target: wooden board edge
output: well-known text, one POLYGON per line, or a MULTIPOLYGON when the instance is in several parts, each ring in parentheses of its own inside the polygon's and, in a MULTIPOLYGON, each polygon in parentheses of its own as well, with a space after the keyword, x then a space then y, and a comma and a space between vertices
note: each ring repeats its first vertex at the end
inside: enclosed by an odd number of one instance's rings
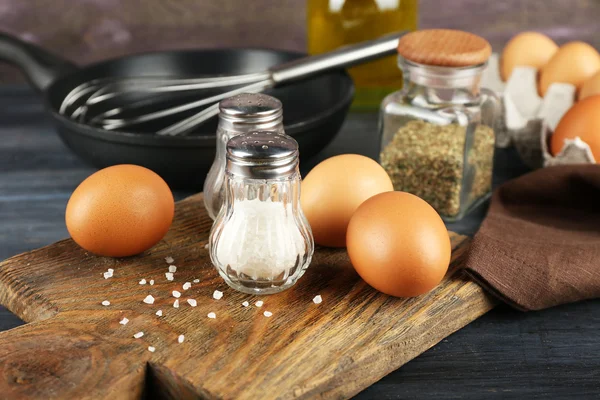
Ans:
POLYGON ((446 338, 493 309, 499 303, 494 297, 486 293, 480 286, 473 282, 467 282, 461 289, 466 288, 473 291, 469 304, 463 311, 470 311, 469 318, 463 319, 450 319, 444 330, 432 332, 427 338, 417 345, 409 344, 409 349, 392 346, 386 349, 380 349, 374 352, 369 357, 353 363, 352 367, 339 372, 335 377, 335 385, 332 384, 333 377, 299 396, 292 398, 312 399, 316 398, 321 399, 345 399, 354 396, 392 372, 398 369, 407 363, 425 352, 446 338), (384 365, 380 362, 382 358, 390 359, 389 363, 384 365))

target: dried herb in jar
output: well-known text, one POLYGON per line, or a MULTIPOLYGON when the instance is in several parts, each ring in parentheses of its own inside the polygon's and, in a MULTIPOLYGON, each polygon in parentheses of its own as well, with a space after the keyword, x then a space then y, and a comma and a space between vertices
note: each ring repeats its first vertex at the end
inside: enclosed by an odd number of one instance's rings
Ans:
POLYGON ((418 120, 408 122, 396 132, 391 141, 385 146, 380 155, 380 162, 391 178, 395 189, 412 193, 424 199, 442 215, 450 217, 458 215, 463 203, 467 207, 490 191, 491 187, 494 141, 494 133, 492 128, 481 124, 476 127, 465 158, 465 141, 467 137, 466 127, 456 124, 438 125, 418 120), (461 199, 461 193, 466 194, 467 199, 461 199))

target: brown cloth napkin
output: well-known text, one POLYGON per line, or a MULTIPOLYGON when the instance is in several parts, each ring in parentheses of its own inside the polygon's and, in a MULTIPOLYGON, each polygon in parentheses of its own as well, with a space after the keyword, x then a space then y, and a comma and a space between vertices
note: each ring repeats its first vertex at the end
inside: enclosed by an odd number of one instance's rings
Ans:
POLYGON ((467 272, 478 283, 505 302, 521 310, 538 310, 561 304, 592 298, 600 297, 600 165, 575 165, 543 168, 506 183, 494 192, 488 214, 472 243, 466 265, 467 272))

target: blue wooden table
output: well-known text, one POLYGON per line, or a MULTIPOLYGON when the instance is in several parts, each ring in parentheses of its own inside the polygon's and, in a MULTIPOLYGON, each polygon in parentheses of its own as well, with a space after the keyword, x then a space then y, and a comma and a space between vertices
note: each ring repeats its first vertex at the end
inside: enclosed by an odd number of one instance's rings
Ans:
MULTIPOLYGON (((600 299, 533 313, 521 313, 504 306, 500 306, 448 338, 397 371, 389 375, 358 395, 356 399, 522 399, 547 397, 571 399, 600 398, 600 299)), ((0 259, 46 245, 68 236, 64 223, 64 210, 70 194, 78 184, 94 170, 75 157, 60 141, 44 112, 43 107, 36 94, 23 86, 0 86, 0 259)), ((304 171, 330 155, 350 152, 374 156, 377 152, 376 116, 372 114, 351 114, 335 141, 314 159, 305 160, 304 171)), ((527 171, 513 150, 501 150, 496 153, 495 185, 527 171)), ((460 222, 448 226, 459 233, 474 234, 487 211, 484 206, 460 222)), ((0 306, 0 331, 18 326, 23 322, 0 306)), ((192 193, 175 193, 178 200, 192 193)))

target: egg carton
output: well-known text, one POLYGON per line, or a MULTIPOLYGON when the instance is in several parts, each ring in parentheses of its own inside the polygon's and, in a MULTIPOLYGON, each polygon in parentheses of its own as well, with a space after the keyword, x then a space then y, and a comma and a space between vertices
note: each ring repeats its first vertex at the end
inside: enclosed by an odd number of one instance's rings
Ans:
POLYGON ((562 151, 554 157, 548 151, 549 138, 563 116, 573 106, 576 90, 576 86, 565 83, 555 83, 550 85, 544 98, 539 97, 537 89, 537 69, 530 67, 516 67, 507 82, 503 82, 500 76, 500 56, 495 52, 490 58, 482 79, 482 86, 494 91, 500 97, 502 105, 502 114, 496 130, 496 146, 502 148, 514 145, 523 161, 531 168, 538 168, 551 165, 595 162, 589 146, 580 139, 567 141, 562 151))

